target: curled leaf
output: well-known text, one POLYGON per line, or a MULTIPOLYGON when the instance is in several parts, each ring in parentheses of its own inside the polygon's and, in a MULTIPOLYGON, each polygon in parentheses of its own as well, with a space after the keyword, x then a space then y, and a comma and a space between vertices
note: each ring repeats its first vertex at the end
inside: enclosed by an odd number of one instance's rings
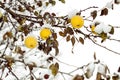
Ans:
POLYGON ((60 36, 65 37, 67 35, 61 31, 59 33, 60 36))
POLYGON ((92 13, 91 11, 91 17, 92 15, 93 19, 95 19, 97 15, 97 11, 95 9, 92 13))
POLYGON ((6 38, 12 38, 13 36, 14 35, 10 32, 6 32, 3 36, 3 39, 6 40, 6 38))
POLYGON ((107 15, 108 13, 108 9, 106 8, 104 8, 101 12, 100 16, 107 15))
POLYGON ((43 16, 44 19, 46 20, 51 17, 51 16, 49 12, 45 12, 43 16))

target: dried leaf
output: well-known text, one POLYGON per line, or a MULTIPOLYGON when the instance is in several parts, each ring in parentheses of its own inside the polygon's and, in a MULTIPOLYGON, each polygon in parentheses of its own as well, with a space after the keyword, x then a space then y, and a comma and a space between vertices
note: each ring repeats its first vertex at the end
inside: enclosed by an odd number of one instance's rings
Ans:
POLYGON ((55 48, 55 56, 57 56, 59 52, 59 49, 57 48, 55 48))
POLYGON ((39 16, 39 14, 36 10, 34 13, 35 16, 39 16))
POLYGON ((114 30, 113 26, 110 32, 108 33, 113 34, 114 34, 114 30))
POLYGON ((15 47, 15 51, 13 52, 18 53, 22 55, 24 55, 22 54, 26 52, 22 50, 21 47, 17 46, 15 47))
POLYGON ((5 58, 7 61, 7 66, 11 67, 14 62, 14 58, 10 56, 5 56, 5 58))
POLYGON ((58 0, 61 1, 63 3, 65 3, 65 0, 58 0))
POLYGON ((75 42, 75 38, 73 37, 71 38, 72 46, 74 46, 75 42))
POLYGON ((37 2, 37 4, 40 8, 42 5, 42 1, 38 1, 40 2, 37 2))
POLYGON ((32 64, 27 64, 30 70, 33 70, 33 67, 36 67, 36 65, 33 61, 32 64))
POLYGON ((107 33, 102 32, 100 35, 100 36, 102 39, 101 43, 104 42, 107 38, 107 33))
POLYGON ((18 11, 23 12, 26 10, 20 5, 18 7, 18 11))
POLYGON ((108 13, 108 9, 107 8, 103 8, 105 9, 101 10, 101 12, 100 16, 107 15, 108 13))
POLYGON ((69 34, 66 38, 67 43, 69 40, 70 42, 70 36, 69 34))
POLYGON ((115 5, 116 4, 120 4, 120 2, 117 1, 119 0, 114 0, 115 5))
POLYGON ((50 5, 49 4, 49 2, 46 2, 46 6, 50 5))
POLYGON ((57 63, 55 63, 55 66, 58 70, 59 68, 59 64, 57 63))
POLYGON ((73 35, 74 33, 72 28, 68 27, 66 29, 68 34, 73 35))
POLYGON ((52 75, 56 76, 58 72, 59 68, 59 64, 57 63, 53 64, 51 64, 49 68, 52 72, 52 75))
POLYGON ((3 39, 6 40, 6 38, 12 38, 13 36, 14 35, 10 32, 6 32, 3 36, 3 39))
POLYGON ((84 44, 84 39, 81 37, 79 37, 79 41, 83 44, 84 44))
POLYGON ((115 74, 112 76, 112 80, 119 80, 119 75, 117 74, 115 74))
POLYGON ((84 80, 84 76, 78 75, 77 75, 72 79, 75 80, 84 80))
POLYGON ((52 33, 52 35, 55 41, 57 38, 57 33, 52 33))
POLYGON ((56 3, 56 1, 52 1, 51 5, 52 4, 53 7, 56 3))
POLYGON ((23 25, 25 23, 26 19, 27 18, 18 18, 17 21, 20 25, 23 25))
POLYGON ((47 61, 50 63, 50 61, 53 61, 53 57, 48 57, 47 61))
POLYGON ((103 76, 99 73, 97 73, 96 80, 101 80, 102 79, 101 76, 103 76))
POLYGON ((97 11, 95 9, 92 13, 91 11, 91 17, 92 15, 93 19, 95 19, 97 15, 97 11))
POLYGON ((4 22, 8 22, 7 16, 3 16, 3 20, 4 22))
POLYGON ((59 33, 60 36, 65 37, 67 35, 65 34, 64 34, 61 30, 59 33))
POLYGON ((46 53, 48 56, 49 52, 53 49, 52 48, 48 46, 43 49, 44 53, 46 53))

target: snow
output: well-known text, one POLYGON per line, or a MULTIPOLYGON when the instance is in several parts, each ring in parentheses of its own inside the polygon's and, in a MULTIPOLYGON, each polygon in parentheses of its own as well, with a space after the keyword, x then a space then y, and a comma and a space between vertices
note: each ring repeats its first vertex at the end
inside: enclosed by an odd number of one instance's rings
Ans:
MULTIPOLYGON (((93 53, 96 52, 97 58, 105 62, 105 65, 100 63, 98 66, 97 71, 102 74, 105 74, 105 68, 107 64, 111 71, 111 73, 115 73, 113 72, 118 70, 116 69, 119 67, 119 63, 120 57, 117 55, 107 50, 97 46, 89 41, 90 40, 85 40, 85 41, 84 45, 80 44, 81 43, 76 43, 73 49, 74 53, 74 54, 71 52, 72 46, 70 42, 66 43, 64 38, 58 37, 60 53, 56 58, 57 58, 61 61, 75 66, 72 66, 66 65, 55 60, 54 61, 58 62, 60 66, 60 68, 59 70, 67 72, 71 71, 77 67, 79 67, 87 64, 89 65, 85 67, 85 72, 88 70, 90 70, 90 75, 91 77, 96 67, 95 63, 94 65, 93 53)), ((31 64, 35 63, 37 67, 33 69, 33 72, 36 76, 38 79, 39 77, 43 78, 44 74, 48 74, 52 76, 50 76, 49 80, 57 80, 61 78, 62 79, 59 74, 54 78, 51 74, 51 71, 48 69, 50 64, 45 60, 50 56, 48 55, 47 55, 37 49, 36 48, 31 50, 25 47, 21 41, 22 40, 17 40, 19 41, 14 44, 17 45, 22 46, 22 50, 26 50, 26 52, 23 59, 26 65, 27 64, 31 64), (41 68, 37 68, 43 65, 48 68, 46 69, 39 69, 41 68)), ((81 1, 79 0, 72 0, 68 1, 66 0, 66 5, 60 4, 56 5, 55 7, 51 7, 51 8, 47 10, 53 12, 60 14, 58 15, 68 15, 68 17, 70 17, 74 15, 81 9, 87 8, 89 6, 94 5, 92 6, 96 5, 102 7, 100 6, 106 5, 107 8, 111 8, 112 3, 107 0, 105 2, 100 0, 92 0, 94 1, 88 0, 81 1), (60 6, 62 5, 62 7, 60 6)), ((111 18, 109 19, 104 18, 98 18, 98 19, 100 22, 100 24, 96 26, 95 31, 95 32, 99 33, 99 34, 103 32, 108 33, 111 31, 111 27, 106 23, 115 24, 119 24, 119 21, 113 22, 117 19, 116 15, 118 15, 118 13, 113 13, 113 18, 112 16, 112 12, 111 12, 109 17, 111 18), (113 20, 110 20, 111 19, 113 20)), ((13 69, 13 72, 22 80, 24 80, 24 77, 26 77, 29 73, 29 71, 28 66, 25 70, 25 65, 19 62, 17 62, 12 65, 13 69)), ((119 52, 119 44, 115 42, 112 42, 108 41, 108 42, 101 44, 107 46, 119 52)), ((9 48, 6 52, 6 54, 11 56, 16 60, 18 60, 18 58, 21 55, 13 53, 15 55, 11 55, 9 48)), ((11 29, 12 28, 5 24, 6 28, 2 31, 0 31, 0 34, 3 34, 11 29)), ((8 76, 3 80, 15 80, 15 77, 10 73, 9 72, 9 76, 8 76)), ((35 37, 38 37, 39 35, 39 31, 34 31, 36 32, 31 32, 30 35, 35 35, 35 37)), ((4 49, 6 44, 0 46, 0 50, 2 50, 4 49)), ((48 24, 46 24, 42 26, 45 27, 52 27, 48 24)), ((66 80, 70 80, 71 78, 66 77, 66 80)), ((0 35, 0 42, 2 39, 2 35, 0 35)), ((81 72, 78 71, 77 74, 80 74, 81 72)), ((94 78, 90 78, 90 80, 96 79, 94 78)), ((118 35, 117 33, 117 38, 119 38, 118 35)), ((25 80, 28 80, 27 77, 25 80)), ((31 1, 32 0, 28 1, 31 2, 31 1)), ((5 71, 8 72, 8 70, 5 71)), ((119 1, 120 3, 120 0, 118 0, 119 1)), ((120 9, 115 9, 118 10, 120 9)), ((2 73, 1 70, 0 72, 2 73)), ((46 9, 45 11, 47 11, 46 9)), ((88 15, 87 13, 86 15, 88 15)), ((119 19, 119 17, 117 18, 119 19)), ((83 74, 83 72, 81 73, 83 74)), ((5 77, 5 75, 3 76, 5 77)), ((119 31, 118 32, 119 34, 119 31)))
POLYGON ((96 26, 95 31, 96 32, 100 34, 100 33, 104 32, 105 33, 109 33, 111 31, 112 27, 104 24, 102 21, 100 24, 96 26))

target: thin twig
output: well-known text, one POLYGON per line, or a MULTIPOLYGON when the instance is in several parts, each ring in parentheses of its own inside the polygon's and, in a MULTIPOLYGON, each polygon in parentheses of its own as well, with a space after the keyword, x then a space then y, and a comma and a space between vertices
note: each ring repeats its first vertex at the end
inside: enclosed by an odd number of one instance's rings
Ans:
POLYGON ((17 80, 19 80, 19 78, 12 72, 11 68, 6 65, 7 68, 17 80))
POLYGON ((118 55, 120 55, 120 53, 112 50, 108 48, 105 46, 101 45, 97 43, 93 40, 90 38, 89 38, 93 43, 105 49, 118 55))
POLYGON ((68 75, 72 77, 74 76, 70 74, 65 72, 59 71, 59 73, 68 75))
POLYGON ((51 54, 50 55, 59 62, 68 66, 76 67, 78 67, 64 62, 63 62, 51 54))

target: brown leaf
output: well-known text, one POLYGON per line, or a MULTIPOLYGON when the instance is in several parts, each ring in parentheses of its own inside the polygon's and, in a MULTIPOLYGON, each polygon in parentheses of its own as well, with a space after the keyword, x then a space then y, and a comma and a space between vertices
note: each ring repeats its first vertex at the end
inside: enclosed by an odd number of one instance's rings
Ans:
POLYGON ((42 5, 42 1, 38 1, 40 2, 37 2, 37 4, 40 8, 42 5))
POLYGON ((65 37, 67 35, 65 34, 64 34, 61 30, 59 33, 60 36, 65 37))
POLYGON ((51 61, 53 61, 53 57, 48 57, 47 60, 50 64, 51 61))
POLYGON ((97 73, 96 80, 101 80, 102 79, 101 76, 103 76, 99 73, 97 73))
POLYGON ((103 8, 105 9, 101 10, 101 12, 100 16, 107 15, 108 13, 108 9, 107 8, 103 8))
POLYGON ((69 34, 66 38, 67 43, 69 40, 70 42, 70 36, 69 34))
POLYGON ((74 33, 72 28, 68 27, 66 29, 68 34, 73 35, 74 33))
POLYGON ((49 52, 53 49, 52 48, 48 46, 43 49, 44 53, 46 53, 48 56, 49 52))
POLYGON ((56 5, 56 1, 53 1, 51 2, 52 6, 56 5))
POLYGON ((57 33, 52 33, 52 35, 55 41, 57 38, 57 33))
POLYGON ((92 13, 91 11, 91 17, 92 15, 93 19, 95 19, 97 15, 97 11, 95 9, 92 13))
POLYGON ((77 75, 72 79, 75 80, 84 80, 84 76, 78 75, 77 75))
POLYGON ((39 16, 39 15, 38 11, 35 11, 34 14, 35 16, 39 16))
POLYGON ((113 26, 110 32, 108 33, 113 34, 114 34, 114 28, 113 26))
POLYGON ((83 44, 84 44, 84 39, 81 37, 79 37, 79 41, 83 44))
POLYGON ((3 20, 4 22, 8 22, 8 20, 7 16, 3 16, 3 20))
POLYGON ((59 50, 57 46, 55 49, 55 56, 57 56, 59 52, 59 50))
POLYGON ((65 0, 58 0, 61 1, 63 3, 65 3, 65 0))
POLYGON ((57 63, 53 64, 51 64, 49 68, 52 72, 52 75, 56 76, 58 72, 59 68, 59 64, 57 63))
POLYGON ((119 80, 119 75, 117 74, 115 74, 112 76, 112 80, 119 80))
POLYGON ((59 64, 57 63, 55 63, 55 67, 59 69, 59 64))
POLYGON ((20 5, 18 7, 18 11, 23 12, 26 10, 20 5))
POLYGON ((100 35, 101 39, 102 39, 101 43, 103 43, 107 38, 107 33, 102 32, 100 35))
POLYGON ((71 38, 72 46, 74 46, 75 42, 75 38, 73 37, 71 38))
POLYGON ((15 47, 15 51, 14 52, 22 55, 24 55, 22 54, 26 52, 22 50, 21 47, 17 46, 15 47))
POLYGON ((47 7, 49 4, 49 2, 44 3, 46 4, 47 7))
POLYGON ((32 64, 27 64, 30 70, 33 70, 34 67, 36 67, 36 65, 33 61, 32 64))
POLYGON ((119 0, 114 0, 115 5, 116 4, 120 4, 120 2, 117 1, 119 0))
POLYGON ((12 38, 13 36, 14 35, 10 32, 6 32, 3 36, 3 39, 6 40, 6 38, 12 38))

